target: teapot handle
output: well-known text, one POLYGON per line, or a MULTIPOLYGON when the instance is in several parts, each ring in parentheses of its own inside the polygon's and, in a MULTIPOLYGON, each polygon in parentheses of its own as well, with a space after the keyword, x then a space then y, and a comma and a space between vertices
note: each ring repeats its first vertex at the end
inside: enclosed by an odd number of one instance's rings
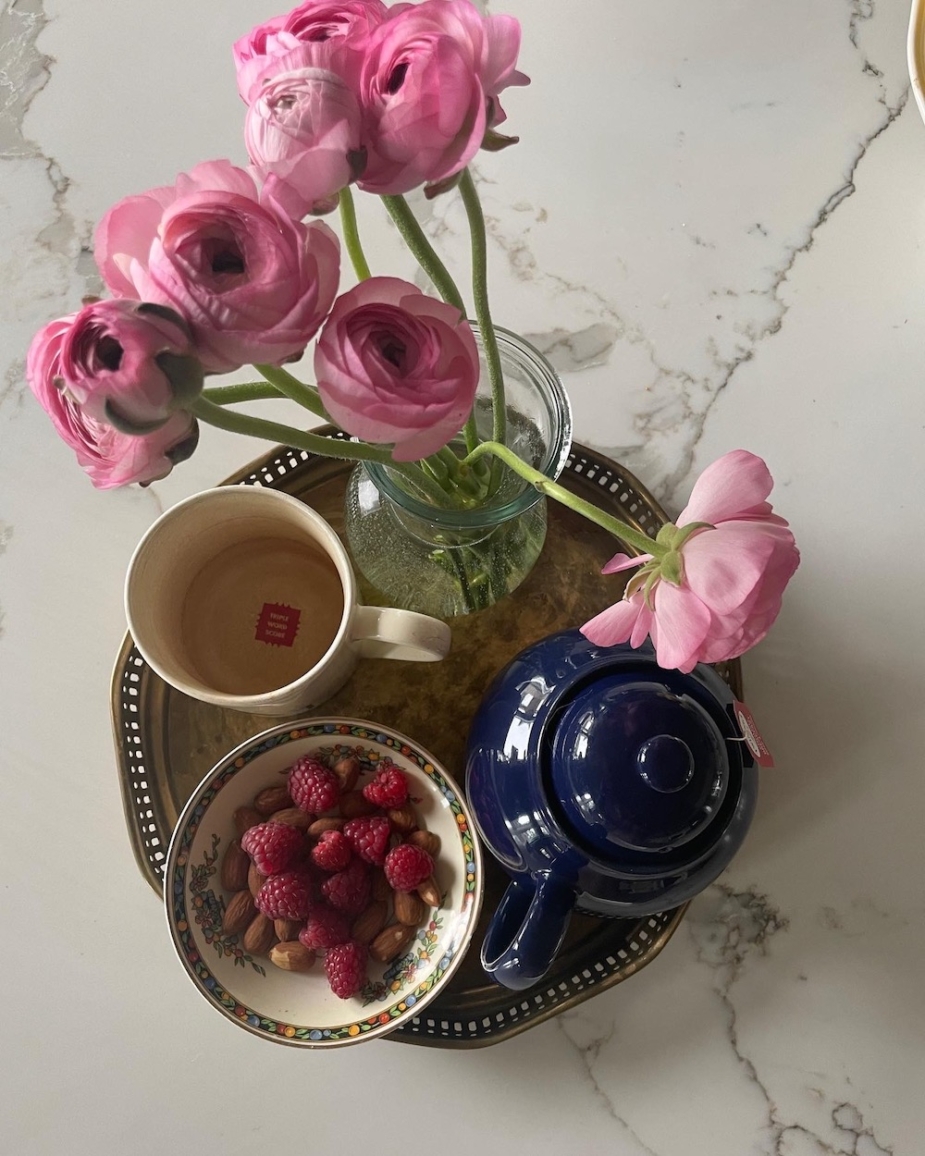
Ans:
POLYGON ((546 974, 561 945, 568 927, 576 896, 573 887, 548 875, 541 875, 530 879, 515 879, 508 887, 491 921, 482 946, 481 959, 484 970, 500 984, 514 990, 522 990, 531 986, 546 974))

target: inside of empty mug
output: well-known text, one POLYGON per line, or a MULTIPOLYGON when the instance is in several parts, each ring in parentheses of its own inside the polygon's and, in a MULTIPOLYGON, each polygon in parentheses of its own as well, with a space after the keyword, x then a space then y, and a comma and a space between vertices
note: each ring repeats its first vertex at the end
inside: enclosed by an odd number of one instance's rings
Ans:
POLYGON ((191 507, 186 517, 166 522, 151 538, 137 564, 135 587, 144 591, 143 604, 133 606, 132 613, 151 659, 195 689, 234 695, 259 695, 287 686, 317 665, 331 648, 345 617, 343 585, 335 562, 309 532, 295 509, 280 505, 269 511, 243 509, 236 503, 215 502, 191 507), (190 517, 198 508, 200 517, 190 517))

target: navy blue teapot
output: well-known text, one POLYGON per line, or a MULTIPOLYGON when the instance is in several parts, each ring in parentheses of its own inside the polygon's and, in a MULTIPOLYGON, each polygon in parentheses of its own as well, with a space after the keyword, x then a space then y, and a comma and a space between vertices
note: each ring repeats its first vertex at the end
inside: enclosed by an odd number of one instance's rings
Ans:
POLYGON ((482 965, 499 982, 518 991, 543 977, 560 949, 573 909, 608 917, 635 918, 672 908, 692 898, 720 874, 740 846, 753 816, 757 793, 757 770, 735 722, 732 691, 710 667, 698 666, 690 675, 658 667, 652 648, 598 647, 573 630, 550 636, 522 651, 494 680, 474 717, 467 746, 466 792, 480 835, 513 879, 490 924, 482 949, 482 965))

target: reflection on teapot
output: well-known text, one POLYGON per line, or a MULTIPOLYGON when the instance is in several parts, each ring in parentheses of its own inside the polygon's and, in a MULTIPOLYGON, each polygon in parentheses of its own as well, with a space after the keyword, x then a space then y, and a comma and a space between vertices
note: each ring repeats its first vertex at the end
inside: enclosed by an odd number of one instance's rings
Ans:
POLYGON ((638 918, 688 901, 721 874, 741 844, 752 819, 757 793, 757 773, 734 720, 732 692, 712 669, 701 665, 687 675, 657 667, 652 648, 597 647, 575 630, 549 636, 524 650, 494 679, 473 720, 467 752, 467 795, 482 838, 513 879, 490 925, 482 949, 482 965, 496 980, 516 990, 532 985, 548 970, 563 940, 573 909, 604 916, 638 918))

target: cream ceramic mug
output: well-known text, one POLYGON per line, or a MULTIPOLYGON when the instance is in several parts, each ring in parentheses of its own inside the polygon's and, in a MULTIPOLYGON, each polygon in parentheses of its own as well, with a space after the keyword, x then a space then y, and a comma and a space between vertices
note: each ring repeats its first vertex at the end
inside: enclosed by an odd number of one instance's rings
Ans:
POLYGON ((436 662, 445 656, 450 646, 450 628, 439 620, 410 611, 360 605, 349 557, 333 529, 320 515, 294 497, 269 488, 232 486, 206 490, 175 505, 152 525, 135 550, 126 576, 125 607, 130 632, 145 661, 169 684, 194 698, 224 707, 273 716, 284 716, 325 701, 343 685, 362 656, 436 662))

